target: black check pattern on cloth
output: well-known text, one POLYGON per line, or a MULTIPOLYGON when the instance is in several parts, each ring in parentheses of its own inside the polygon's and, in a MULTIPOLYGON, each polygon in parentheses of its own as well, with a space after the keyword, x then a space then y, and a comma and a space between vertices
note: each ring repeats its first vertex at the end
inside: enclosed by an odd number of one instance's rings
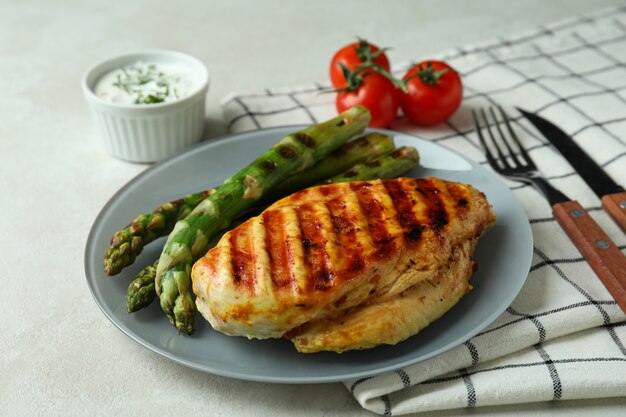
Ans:
MULTIPOLYGON (((445 353, 417 364, 382 375, 345 382, 346 386, 364 408, 383 415, 398 415, 423 411, 539 401, 546 401, 626 395, 626 317, 557 224, 545 199, 531 187, 503 179, 521 202, 530 220, 534 238, 534 257, 525 286, 509 308, 487 328, 463 344, 445 353)), ((457 49, 436 57, 447 61, 461 74, 465 89, 463 106, 450 120, 438 127, 423 129, 412 125, 401 115, 391 128, 438 142, 487 166, 471 118, 471 109, 497 104, 509 109, 519 106, 550 119, 571 135, 616 182, 626 187, 626 6, 569 19, 513 36, 457 49)), ((305 86, 231 95, 222 102, 225 118, 232 132, 282 125, 312 123, 335 116, 334 95, 328 93, 329 85, 316 83, 305 86)), ((554 186, 581 203, 622 250, 626 250, 626 238, 601 208, 599 200, 573 169, 526 120, 511 110, 512 120, 524 145, 541 171, 554 186)), ((411 66, 411 61, 393 70, 400 76, 411 66)))

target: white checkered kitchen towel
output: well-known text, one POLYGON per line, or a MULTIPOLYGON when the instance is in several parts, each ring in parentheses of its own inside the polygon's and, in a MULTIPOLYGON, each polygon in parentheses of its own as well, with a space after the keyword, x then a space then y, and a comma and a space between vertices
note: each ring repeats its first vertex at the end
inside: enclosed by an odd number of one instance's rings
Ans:
MULTIPOLYGON (((534 257, 526 284, 512 305, 488 328, 455 349, 428 360, 384 375, 344 382, 364 408, 387 416, 423 411, 527 402, 620 396, 626 396, 626 317, 555 221, 546 200, 529 186, 507 182, 522 204, 531 222, 534 238, 534 257)), ((626 186, 626 6, 563 21, 511 37, 460 49, 435 57, 415 58, 443 58, 461 73, 465 89, 463 106, 447 123, 436 128, 420 129, 400 118, 393 123, 393 129, 424 137, 460 152, 486 165, 471 120, 471 109, 497 103, 509 108, 519 106, 547 117, 568 132, 621 186, 626 186)), ((231 95, 223 101, 224 116, 232 132, 282 125, 317 122, 336 115, 333 94, 318 94, 329 85, 318 83, 299 87, 231 95)), ((624 252, 626 237, 601 209, 599 200, 573 170, 524 119, 516 116, 515 121, 525 145, 551 183, 582 204, 624 252)), ((408 68, 408 64, 396 69, 399 76, 408 68)))

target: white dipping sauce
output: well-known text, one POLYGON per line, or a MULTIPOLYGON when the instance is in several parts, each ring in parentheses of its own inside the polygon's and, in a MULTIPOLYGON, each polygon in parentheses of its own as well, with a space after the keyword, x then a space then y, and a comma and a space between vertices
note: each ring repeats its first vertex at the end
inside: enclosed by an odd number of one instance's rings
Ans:
POLYGON ((152 63, 138 62, 133 64, 111 71, 102 76, 95 85, 94 92, 98 97, 110 102, 122 104, 135 104, 139 105, 171 102, 179 100, 193 93, 197 88, 199 84, 198 76, 185 65, 173 63, 152 63))

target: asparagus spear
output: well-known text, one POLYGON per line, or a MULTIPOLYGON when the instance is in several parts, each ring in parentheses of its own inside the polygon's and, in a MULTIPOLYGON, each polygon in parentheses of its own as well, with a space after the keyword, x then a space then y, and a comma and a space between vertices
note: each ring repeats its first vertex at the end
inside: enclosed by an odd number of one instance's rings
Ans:
POLYGON ((388 179, 397 177, 417 167, 419 163, 419 154, 415 148, 404 146, 370 161, 358 164, 344 173, 324 181, 324 183, 336 183, 360 180, 381 179, 388 179))
MULTIPOLYGON (((104 265, 107 275, 117 275, 123 268, 133 263, 145 245, 158 238, 169 234, 177 221, 185 217, 203 200, 213 193, 215 189, 209 189, 165 204, 152 212, 140 215, 123 229, 115 233, 111 241, 111 245, 105 253, 104 265)), ((319 182, 320 178, 328 178, 343 172, 356 164, 376 157, 394 149, 394 143, 390 137, 377 133, 373 133, 363 137, 359 138, 345 144, 314 166, 285 180, 279 187, 280 195, 287 195, 294 191, 298 190, 319 182)))
POLYGON ((251 207, 261 198, 273 190, 278 184, 294 174, 309 168, 335 150, 353 136, 363 131, 371 119, 369 111, 363 107, 353 107, 334 118, 285 137, 264 154, 230 178, 210 196, 204 200, 185 218, 178 221, 169 236, 160 257, 155 280, 157 294, 160 298, 160 304, 170 321, 179 331, 192 334, 195 314, 195 304, 190 291, 190 274, 192 263, 205 252, 210 239, 218 231, 225 228, 240 214, 251 207))
MULTIPOLYGON (((335 183, 351 181, 394 178, 418 167, 419 155, 413 147, 402 147, 394 151, 390 152, 363 164, 358 164, 346 172, 326 180, 321 183, 335 183)), ((147 267, 133 280, 128 288, 127 301, 128 313, 136 311, 148 305, 156 296, 154 281, 158 259, 154 264, 147 267)), ((212 239, 212 243, 207 246, 207 250, 215 246, 226 231, 225 230, 212 239)), ((242 223, 246 219, 242 219, 233 223, 228 229, 228 231, 242 223)))
POLYGON ((378 157, 393 150, 395 146, 392 137, 378 133, 371 133, 363 137, 350 141, 328 156, 311 168, 287 179, 279 185, 276 191, 279 195, 287 195, 299 190, 318 183, 321 179, 333 177, 349 169, 355 165, 378 157))
POLYGON ((158 265, 158 260, 152 264, 143 269, 131 282, 127 290, 127 311, 131 313, 148 306, 153 301, 156 296, 155 285, 154 279, 156 274, 156 270, 158 265))
POLYGON ((197 193, 188 195, 175 201, 166 203, 149 213, 138 215, 129 225, 115 233, 111 240, 111 244, 105 253, 104 268, 107 275, 116 275, 126 266, 132 264, 145 245, 162 236, 169 234, 174 226, 175 222, 185 217, 202 201, 212 194, 214 190, 210 189, 197 193))

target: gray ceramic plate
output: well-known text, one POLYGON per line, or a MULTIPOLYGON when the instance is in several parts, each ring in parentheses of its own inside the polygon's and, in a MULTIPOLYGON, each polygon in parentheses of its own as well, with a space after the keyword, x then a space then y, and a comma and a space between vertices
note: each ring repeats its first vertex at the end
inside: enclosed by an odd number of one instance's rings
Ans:
POLYGON ((413 145, 420 151, 422 166, 409 176, 435 176, 471 184, 486 193, 498 216, 497 224, 485 234, 479 243, 475 255, 480 267, 472 279, 474 289, 444 316, 417 335, 395 346, 383 346, 368 350, 337 354, 328 352, 306 355, 298 353, 288 340, 250 340, 240 337, 229 337, 216 332, 199 314, 195 334, 191 336, 180 336, 164 317, 156 301, 146 309, 131 315, 125 310, 125 297, 127 285, 135 274, 159 256, 164 239, 148 245, 134 264, 115 277, 106 277, 102 267, 102 256, 113 233, 138 214, 150 211, 164 202, 186 194, 217 185, 262 153, 284 136, 298 130, 300 126, 289 126, 245 133, 202 144, 146 170, 131 181, 112 197, 99 214, 88 237, 85 255, 85 267, 88 284, 97 303, 108 318, 129 337, 152 351, 186 366, 218 375, 249 380, 288 383, 311 383, 330 382, 369 376, 397 369, 435 356, 464 342, 493 322, 510 304, 521 288, 528 274, 532 253, 532 237, 528 219, 515 197, 497 176, 479 165, 439 145, 397 132, 382 131, 394 137, 397 145, 413 145))

